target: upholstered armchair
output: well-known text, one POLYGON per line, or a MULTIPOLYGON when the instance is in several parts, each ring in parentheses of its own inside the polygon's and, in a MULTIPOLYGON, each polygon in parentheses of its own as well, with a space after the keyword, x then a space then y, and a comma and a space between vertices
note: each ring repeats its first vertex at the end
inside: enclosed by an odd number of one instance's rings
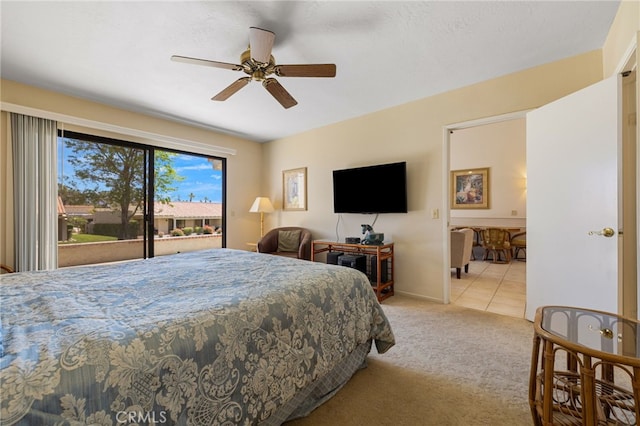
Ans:
POLYGON ((464 267, 466 274, 469 270, 469 265, 471 258, 474 236, 474 231, 469 228, 462 228, 464 229, 451 230, 451 236, 450 247, 451 251, 450 256, 451 268, 456 268, 456 276, 459 280, 461 277, 461 269, 464 267))
POLYGON ((12 273, 15 271, 9 266, 4 264, 0 264, 0 273, 12 273))
POLYGON ((257 251, 260 253, 265 253, 300 259, 311 260, 311 251, 312 235, 310 231, 304 228, 298 227, 280 227, 269 231, 257 242, 257 251))

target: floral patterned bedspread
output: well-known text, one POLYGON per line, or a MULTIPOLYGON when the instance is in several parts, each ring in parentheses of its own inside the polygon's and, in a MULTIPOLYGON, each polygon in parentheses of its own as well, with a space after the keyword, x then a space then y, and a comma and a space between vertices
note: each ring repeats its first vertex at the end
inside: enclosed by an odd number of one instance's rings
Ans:
POLYGON ((228 249, 213 249, 116 264, 2 275, 0 286, 0 425, 51 425, 183 424, 188 425, 238 424, 261 424, 299 391, 326 374, 359 345, 373 340, 380 354, 395 344, 392 330, 364 274, 349 268, 228 249))

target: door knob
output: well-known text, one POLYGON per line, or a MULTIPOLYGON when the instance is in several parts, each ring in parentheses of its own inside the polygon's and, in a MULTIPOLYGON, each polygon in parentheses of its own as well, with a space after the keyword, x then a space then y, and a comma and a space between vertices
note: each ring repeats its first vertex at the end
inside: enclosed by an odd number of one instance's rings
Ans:
POLYGON ((607 227, 599 231, 591 231, 587 234, 590 235, 598 235, 606 237, 612 237, 616 234, 615 233, 614 229, 607 227))

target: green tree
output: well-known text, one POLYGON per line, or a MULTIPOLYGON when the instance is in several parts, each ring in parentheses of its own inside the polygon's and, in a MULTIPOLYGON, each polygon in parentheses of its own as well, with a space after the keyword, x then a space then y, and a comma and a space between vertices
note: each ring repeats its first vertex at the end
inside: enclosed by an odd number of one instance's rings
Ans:
POLYGON ((170 193, 176 190, 176 184, 185 180, 185 177, 178 174, 173 165, 174 159, 178 154, 165 151, 155 150, 154 164, 155 172, 155 181, 154 192, 155 200, 164 204, 168 204, 172 201, 170 197, 170 193))
POLYGON ((65 205, 87 205, 94 204, 94 196, 87 191, 82 191, 72 186, 67 185, 63 183, 58 183, 58 195, 62 200, 65 205))
MULTIPOLYGON (((85 192, 90 195, 95 204, 105 204, 114 210, 119 212, 120 220, 120 229, 118 238, 127 239, 135 236, 129 234, 127 225, 133 216, 141 210, 144 202, 145 174, 145 156, 143 150, 129 147, 71 139, 66 139, 65 143, 69 153, 68 160, 73 166, 76 179, 82 181, 82 186, 75 182, 75 187, 81 186, 87 188, 85 192)), ((155 173, 155 200, 165 203, 171 202, 168 194, 176 188, 171 186, 185 178, 178 175, 173 167, 173 159, 177 154, 164 151, 155 151, 154 163, 155 173)))

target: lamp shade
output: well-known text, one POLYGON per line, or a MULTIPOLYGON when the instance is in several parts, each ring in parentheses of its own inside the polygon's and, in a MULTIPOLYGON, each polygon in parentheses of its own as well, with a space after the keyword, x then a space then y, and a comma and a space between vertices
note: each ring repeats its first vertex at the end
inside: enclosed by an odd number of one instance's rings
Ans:
POLYGON ((274 211, 273 205, 272 204, 268 197, 257 197, 254 202, 249 211, 255 213, 259 212, 262 213, 270 213, 274 211))

